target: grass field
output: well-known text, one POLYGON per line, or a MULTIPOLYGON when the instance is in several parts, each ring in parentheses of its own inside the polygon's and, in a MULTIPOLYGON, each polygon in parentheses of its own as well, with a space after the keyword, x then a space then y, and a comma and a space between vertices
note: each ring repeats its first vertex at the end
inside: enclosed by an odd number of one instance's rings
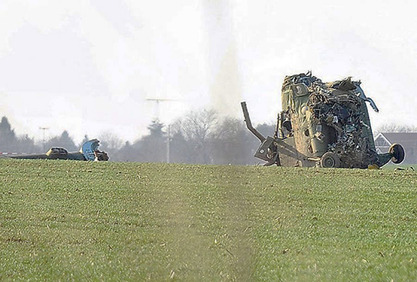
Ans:
POLYGON ((247 281, 415 281, 417 274, 417 171, 376 170, 313 169, 243 166, 213 166, 59 161, 37 160, 4 160, 0 161, 0 280, 142 280, 215 281, 224 280, 247 281))

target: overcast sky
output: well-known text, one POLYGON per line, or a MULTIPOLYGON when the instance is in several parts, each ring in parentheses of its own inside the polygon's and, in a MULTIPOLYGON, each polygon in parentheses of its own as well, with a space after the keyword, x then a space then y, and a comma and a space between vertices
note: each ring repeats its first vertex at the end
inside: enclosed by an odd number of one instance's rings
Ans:
POLYGON ((370 112, 373 128, 392 122, 416 125, 417 19, 412 1, 398 0, 366 1, 295 1, 247 0, 231 1, 209 0, 157 0, 149 1, 127 0, 73 0, 69 1, 49 0, 0 0, 0 115, 8 117, 17 134, 27 133, 38 140, 42 138, 40 127, 48 127, 47 136, 52 137, 66 129, 77 142, 86 134, 93 139, 103 133, 114 133, 124 140, 133 141, 147 132, 146 127, 157 115, 163 123, 168 124, 189 111, 213 107, 226 114, 243 119, 240 110, 240 101, 246 100, 254 123, 273 122, 280 109, 280 87, 285 76, 310 70, 325 82, 350 76, 361 81, 366 94, 375 101, 380 110, 378 114, 370 112), (158 104, 147 99, 166 99, 158 104))

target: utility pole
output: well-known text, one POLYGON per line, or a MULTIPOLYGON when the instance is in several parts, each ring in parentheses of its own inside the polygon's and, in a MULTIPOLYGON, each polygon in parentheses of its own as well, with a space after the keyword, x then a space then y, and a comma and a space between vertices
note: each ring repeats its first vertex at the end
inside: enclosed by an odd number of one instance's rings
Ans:
MULTIPOLYGON (((145 100, 149 101, 153 101, 156 103, 155 114, 155 120, 158 122, 160 122, 160 103, 163 102, 176 101, 175 99, 159 98, 148 98, 145 100)), ((168 125, 167 131, 166 150, 166 162, 169 163, 170 163, 170 137, 170 125, 168 125)))
POLYGON ((168 125, 167 135, 167 139, 166 144, 167 142, 166 155, 166 162, 169 163, 170 163, 170 140, 171 142, 170 129, 171 125, 168 125))
POLYGON ((39 127, 39 129, 43 131, 43 141, 42 139, 43 147, 43 151, 47 150, 46 149, 45 147, 46 143, 46 134, 45 136, 46 130, 49 130, 49 127, 39 127))

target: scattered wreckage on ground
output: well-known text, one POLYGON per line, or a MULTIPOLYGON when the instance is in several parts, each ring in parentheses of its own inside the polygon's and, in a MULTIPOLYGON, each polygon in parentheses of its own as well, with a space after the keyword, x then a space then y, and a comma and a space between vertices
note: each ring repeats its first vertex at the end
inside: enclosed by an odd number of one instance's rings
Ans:
POLYGON ((89 161, 109 161, 108 153, 98 150, 99 144, 99 140, 93 139, 84 143, 81 148, 79 152, 68 152, 66 149, 57 147, 52 148, 44 154, 31 154, 11 155, 7 155, 7 157, 15 159, 59 159, 66 160, 89 161))
POLYGON ((378 168, 391 161, 396 164, 401 163, 405 155, 403 147, 398 144, 394 144, 389 148, 389 152, 379 155, 376 150, 368 112, 366 102, 378 113, 378 109, 372 99, 366 96, 360 85, 361 81, 352 81, 350 77, 339 81, 324 83, 309 72, 285 77, 282 88, 281 96, 282 102, 282 111, 278 116, 276 128, 273 136, 265 137, 252 126, 245 101, 241 103, 247 128, 262 142, 254 156, 267 162, 266 165, 312 167, 339 168, 378 168))

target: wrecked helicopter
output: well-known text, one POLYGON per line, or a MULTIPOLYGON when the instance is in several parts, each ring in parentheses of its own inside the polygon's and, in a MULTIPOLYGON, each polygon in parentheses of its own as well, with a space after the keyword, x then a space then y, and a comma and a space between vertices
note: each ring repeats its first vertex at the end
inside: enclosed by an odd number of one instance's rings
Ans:
POLYGON ((334 168, 379 168, 391 161, 396 164, 401 163, 405 156, 404 148, 399 144, 393 144, 387 153, 378 154, 376 150, 366 101, 375 112, 379 111, 373 100, 365 95, 360 81, 354 81, 349 77, 343 80, 326 83, 308 72, 295 75, 286 76, 283 83, 281 93, 282 110, 278 115, 276 127, 273 136, 264 136, 252 126, 245 101, 241 103, 246 125, 251 132, 260 140, 261 144, 254 156, 265 161, 267 165, 334 168))
POLYGON ((44 154, 32 154, 10 155, 2 155, 5 157, 16 159, 59 159, 66 160, 89 161, 108 161, 109 159, 108 155, 106 152, 98 150, 99 144, 99 140, 95 139, 91 139, 93 140, 86 141, 78 152, 69 152, 64 148, 54 147, 49 150, 44 154))

